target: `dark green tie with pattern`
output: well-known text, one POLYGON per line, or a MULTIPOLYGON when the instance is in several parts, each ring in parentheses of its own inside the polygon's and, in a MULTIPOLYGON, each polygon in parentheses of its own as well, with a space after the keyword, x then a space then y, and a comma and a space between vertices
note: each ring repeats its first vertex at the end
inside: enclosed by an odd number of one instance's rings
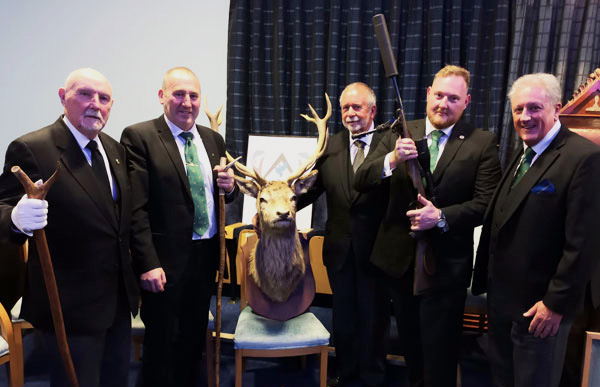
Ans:
POLYGON ((536 153, 530 146, 525 150, 520 164, 514 178, 512 183, 511 188, 515 186, 522 178, 525 174, 531 165, 533 159, 536 153))
POLYGON ((430 161, 430 169, 432 173, 435 168, 437 161, 439 150, 439 144, 440 138, 445 134, 443 131, 435 129, 431 134, 431 144, 429 145, 430 161))
POLYGON ((185 147, 184 149, 187 173, 189 181, 191 193, 194 205, 194 231, 199 235, 203 235, 209 227, 209 220, 207 212, 207 206, 205 189, 204 184, 204 179, 198 157, 197 149, 193 141, 193 134, 188 132, 182 132, 179 136, 185 140, 185 147))

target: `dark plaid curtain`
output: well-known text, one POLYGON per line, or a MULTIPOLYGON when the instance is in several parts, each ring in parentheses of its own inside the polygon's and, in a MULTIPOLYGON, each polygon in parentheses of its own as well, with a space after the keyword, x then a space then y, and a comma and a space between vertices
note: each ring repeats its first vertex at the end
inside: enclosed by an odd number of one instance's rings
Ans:
MULTIPOLYGON (((587 78, 594 69, 600 66, 600 0, 519 0, 513 12, 511 25, 512 35, 509 54, 505 65, 506 71, 504 83, 510 85, 520 76, 527 73, 540 72, 552 73, 558 77, 563 88, 563 106, 570 99, 574 92, 587 78)), ((503 102, 504 110, 503 119, 498 122, 498 131, 503 162, 508 161, 513 149, 521 149, 521 144, 512 127, 512 118, 508 98, 503 102)))
POLYGON ((372 26, 372 16, 381 12, 385 15, 390 32, 392 45, 397 51, 399 82, 407 120, 425 117, 426 90, 436 72, 446 64, 458 64, 470 70, 472 76, 471 87, 472 102, 463 117, 477 126, 498 134, 502 160, 505 164, 517 142, 513 133, 509 105, 506 96, 508 86, 521 74, 540 71, 555 73, 564 85, 564 103, 594 68, 600 65, 600 0, 410 0, 406 1, 314 0, 231 0, 229 27, 227 125, 227 145, 232 154, 245 155, 248 134, 317 135, 314 125, 306 123, 298 114, 308 112, 307 104, 311 103, 322 116, 325 110, 324 92, 328 93, 335 108, 328 126, 332 134, 342 129, 338 98, 345 85, 354 81, 362 81, 374 88, 378 99, 377 123, 393 118, 395 99, 391 82, 385 76, 372 26))

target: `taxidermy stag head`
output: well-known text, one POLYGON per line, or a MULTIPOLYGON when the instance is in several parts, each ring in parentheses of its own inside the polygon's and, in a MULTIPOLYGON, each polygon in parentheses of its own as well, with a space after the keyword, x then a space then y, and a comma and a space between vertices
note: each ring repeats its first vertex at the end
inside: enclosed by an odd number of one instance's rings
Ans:
MULTIPOLYGON (((326 147, 328 136, 326 124, 331 115, 332 108, 329 98, 326 93, 327 112, 323 119, 319 117, 313 107, 309 105, 312 116, 301 115, 304 119, 317 125, 318 131, 317 149, 312 156, 308 159, 284 181, 268 181, 257 172, 238 162, 234 165, 238 171, 249 179, 235 176, 236 181, 242 192, 255 198, 261 232, 261 236, 248 261, 248 272, 262 292, 273 301, 282 302, 286 301, 302 279, 306 270, 303 250, 296 227, 296 198, 307 191, 315 181, 318 172, 311 169, 317 160, 323 153, 326 147)), ((229 160, 233 161, 232 157, 228 155, 229 160)))

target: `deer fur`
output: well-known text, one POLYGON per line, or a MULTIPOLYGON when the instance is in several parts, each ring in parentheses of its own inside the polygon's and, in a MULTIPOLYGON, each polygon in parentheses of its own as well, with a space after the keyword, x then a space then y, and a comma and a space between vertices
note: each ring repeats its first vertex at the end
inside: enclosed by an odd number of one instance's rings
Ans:
MULTIPOLYGON (((243 193, 256 198, 258 218, 261 235, 248 260, 248 273, 263 293, 273 301, 282 302, 287 300, 304 276, 306 270, 303 250, 296 226, 296 198, 307 191, 316 181, 317 171, 311 169, 317 160, 324 152, 328 138, 326 123, 331 114, 331 102, 326 94, 328 110, 324 118, 319 118, 313 108, 309 105, 313 116, 301 115, 308 121, 316 123, 319 133, 319 137, 316 151, 302 166, 288 177, 286 181, 268 181, 259 174, 240 163, 235 163, 236 170, 251 179, 235 176, 236 182, 243 193)), ((231 161, 232 157, 228 155, 231 161)))

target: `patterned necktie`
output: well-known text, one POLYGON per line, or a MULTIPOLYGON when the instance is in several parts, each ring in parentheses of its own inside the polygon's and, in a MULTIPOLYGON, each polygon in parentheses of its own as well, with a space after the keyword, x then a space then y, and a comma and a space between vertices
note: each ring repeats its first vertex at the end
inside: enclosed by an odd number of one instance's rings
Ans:
POLYGON ((364 160, 364 148, 366 144, 361 140, 357 140, 353 143, 357 148, 357 152, 355 156, 353 164, 353 168, 354 172, 356 172, 364 160))
POLYGON ((511 188, 515 186, 522 178, 525 174, 531 165, 533 159, 536 153, 531 147, 527 147, 524 152, 521 162, 514 177, 513 182, 511 188))
POLYGON ((435 129, 431 134, 431 144, 429 145, 430 161, 430 169, 433 174, 433 170, 434 171, 437 161, 439 150, 439 142, 441 138, 445 134, 443 131, 435 129))
POLYGON ((204 183, 204 179, 198 157, 197 149, 193 141, 193 134, 188 132, 182 132, 179 136, 185 140, 185 147, 184 149, 187 173, 189 181, 191 193, 194 205, 194 231, 199 235, 203 235, 209 227, 209 220, 207 212, 207 204, 204 183))
POLYGON ((97 141, 91 140, 85 147, 91 151, 91 158, 92 162, 91 167, 94 174, 99 184, 105 191, 113 199, 112 191, 111 190, 109 180, 104 161, 102 155, 99 151, 97 141))

